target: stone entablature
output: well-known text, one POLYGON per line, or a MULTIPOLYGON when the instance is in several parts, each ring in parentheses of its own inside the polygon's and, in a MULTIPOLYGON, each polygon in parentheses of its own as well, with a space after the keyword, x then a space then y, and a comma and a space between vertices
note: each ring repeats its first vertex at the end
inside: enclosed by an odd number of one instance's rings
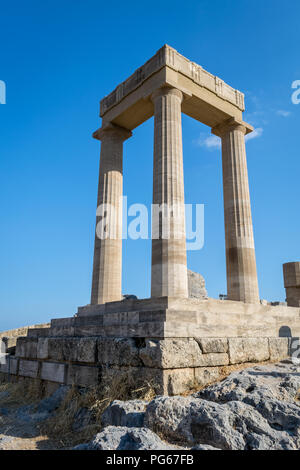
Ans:
POLYGON ((199 65, 189 60, 168 45, 164 45, 155 55, 142 66, 137 69, 130 77, 115 88, 116 89, 100 101, 100 115, 101 117, 111 108, 117 104, 125 97, 141 85, 153 74, 157 72, 162 68, 166 66, 182 74, 191 79, 197 84, 211 91, 223 99, 233 104, 243 112, 245 108, 244 101, 244 94, 228 85, 223 80, 208 72, 199 65))

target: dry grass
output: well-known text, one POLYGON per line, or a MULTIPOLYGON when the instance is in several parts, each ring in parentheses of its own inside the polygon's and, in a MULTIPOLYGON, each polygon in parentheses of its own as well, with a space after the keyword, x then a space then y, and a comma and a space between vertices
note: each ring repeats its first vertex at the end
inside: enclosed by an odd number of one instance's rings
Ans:
POLYGON ((0 393, 4 392, 8 392, 8 395, 1 398, 0 403, 4 405, 22 405, 32 403, 42 398, 42 391, 40 382, 31 378, 30 380, 23 380, 16 383, 8 383, 2 382, 0 385, 0 393))
POLYGON ((154 398, 155 394, 154 389, 151 383, 145 383, 145 385, 136 389, 123 379, 118 379, 115 377, 108 387, 88 387, 83 389, 73 386, 67 394, 56 414, 40 426, 40 431, 52 439, 56 439, 61 447, 72 447, 80 443, 89 441, 95 434, 101 430, 101 415, 110 402, 114 400, 121 400, 140 399, 148 401, 154 398), (76 414, 81 408, 86 408, 91 411, 93 418, 93 423, 85 426, 82 431, 74 432, 72 428, 76 414))

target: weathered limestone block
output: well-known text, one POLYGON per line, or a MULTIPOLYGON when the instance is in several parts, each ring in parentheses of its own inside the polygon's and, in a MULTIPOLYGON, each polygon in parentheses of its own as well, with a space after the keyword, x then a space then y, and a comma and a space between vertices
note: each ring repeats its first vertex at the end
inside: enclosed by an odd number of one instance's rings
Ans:
POLYGON ((195 377, 195 385, 198 386, 205 386, 214 382, 220 379, 222 375, 221 368, 219 367, 199 367, 194 369, 195 377))
POLYGON ((229 358, 227 353, 210 353, 206 354, 202 354, 197 363, 196 362, 196 366, 200 367, 211 366, 217 366, 228 365, 229 363, 229 358))
POLYGON ((42 363, 41 374, 41 379, 46 380, 52 381, 53 382, 64 383, 65 379, 65 364, 52 363, 48 362, 44 362, 42 363))
POLYGON ((68 367, 67 380, 67 384, 70 385, 91 386, 98 385, 99 381, 100 369, 97 367, 74 365, 69 365, 68 367))
POLYGON ((10 361, 9 368, 10 373, 14 375, 17 375, 18 372, 19 358, 14 357, 10 357, 9 360, 10 361))
POLYGON ((273 361, 282 360, 287 358, 289 354, 289 338, 285 337, 282 337, 278 338, 269 338, 269 342, 270 358, 273 361))
POLYGON ((195 338, 195 339, 198 343, 203 353, 226 353, 228 350, 228 342, 227 338, 195 338))
POLYGON ((173 370, 171 369, 167 370, 163 370, 163 395, 177 395, 185 392, 190 389, 194 388, 194 377, 195 377, 193 368, 184 368, 180 369, 173 370))
POLYGON ((69 318, 57 319, 52 319, 51 322, 51 336, 74 336, 75 330, 74 331, 75 320, 77 320, 73 317, 69 318))
POLYGON ((97 361, 96 354, 96 350, 97 340, 98 339, 94 338, 84 337, 86 338, 81 338, 77 344, 76 343, 77 353, 76 360, 79 362, 89 363, 93 363, 97 361))
POLYGON ((37 357, 37 338, 33 337, 20 337, 17 339, 16 348, 16 356, 25 358, 29 358, 33 359, 37 357))
POLYGON ((0 372, 2 373, 6 373, 4 374, 8 373, 8 361, 3 359, 2 357, 2 362, 0 364, 0 372))
POLYGON ((270 356, 268 338, 261 338, 258 337, 254 338, 229 338, 228 342, 229 346, 229 359, 231 364, 241 363, 246 362, 257 362, 264 361, 268 360, 270 356))
POLYGON ((27 334, 28 337, 34 337, 38 338, 41 337, 45 337, 49 336, 50 332, 50 328, 44 327, 41 327, 37 328, 29 328, 27 334))
POLYGON ((192 298, 201 298, 206 299, 207 297, 207 293, 205 285, 205 281, 202 275, 198 273, 192 271, 188 269, 187 271, 188 275, 188 296, 192 298))
POLYGON ((7 355, 5 359, 5 361, 3 357, 2 356, 2 360, 0 364, 0 371, 7 374, 8 373, 15 375, 17 374, 19 357, 17 358, 7 355))
POLYGON ((49 340, 47 337, 43 337, 38 339, 37 350, 37 358, 40 359, 47 359, 49 358, 48 351, 48 344, 49 340))
POLYGON ((95 363, 96 361, 96 342, 97 342, 96 338, 85 337, 83 338, 65 338, 62 342, 62 349, 64 360, 76 362, 95 363))
POLYGON ((48 358, 53 360, 60 361, 64 361, 63 348, 63 344, 64 338, 51 337, 49 338, 48 339, 48 358))
POLYGON ((36 378, 38 374, 38 368, 39 364, 38 361, 35 361, 20 359, 19 366, 19 376, 27 377, 36 378))
POLYGON ((60 361, 81 362, 92 363, 96 362, 96 345, 97 339, 90 337, 79 338, 75 337, 76 338, 67 337, 69 338, 48 338, 48 354, 49 358, 55 360, 60 361))
POLYGON ((146 339, 145 347, 140 349, 140 357, 146 367, 162 368, 180 368, 193 367, 199 364, 203 361, 201 351, 197 342, 190 338, 178 339, 168 338, 163 340, 153 339, 146 339))
POLYGON ((138 366, 143 365, 139 357, 139 350, 134 339, 130 338, 98 338, 98 362, 102 364, 110 365, 129 366, 138 366))

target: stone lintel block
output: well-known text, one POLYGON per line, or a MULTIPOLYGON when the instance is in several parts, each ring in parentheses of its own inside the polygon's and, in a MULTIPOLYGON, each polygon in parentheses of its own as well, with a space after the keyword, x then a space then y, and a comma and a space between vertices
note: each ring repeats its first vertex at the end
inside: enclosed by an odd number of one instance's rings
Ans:
POLYGON ((277 338, 269 338, 269 342, 270 358, 271 361, 277 361, 285 359, 289 356, 289 338, 287 337, 281 337, 277 338))
POLYGON ((46 380, 53 382, 64 383, 65 381, 65 371, 66 365, 64 364, 54 363, 48 362, 44 362, 42 363, 41 374, 41 379, 46 380))
POLYGON ((38 374, 38 369, 39 365, 38 361, 20 359, 19 364, 19 376, 35 378, 37 378, 38 374))
POLYGON ((228 342, 227 338, 195 338, 195 339, 198 343, 203 353, 224 353, 228 352, 228 342))
POLYGON ((229 350, 229 356, 230 364, 234 364, 246 362, 259 362, 268 360, 270 357, 269 347, 269 343, 268 338, 258 337, 253 338, 228 338, 229 350))
POLYGON ((283 264, 284 284, 285 288, 294 287, 300 287, 300 262, 289 262, 291 263, 287 263, 283 264))
POLYGON ((35 337, 19 337, 18 339, 17 337, 16 350, 16 356, 20 357, 33 359, 37 358, 37 343, 38 339, 35 337))
POLYGON ((131 338, 103 338, 98 339, 97 345, 98 349, 98 363, 106 365, 129 366, 139 366, 143 364, 139 357, 138 340, 131 338))
POLYGON ((164 339, 146 339, 145 346, 140 349, 139 355, 144 365, 148 367, 168 369, 166 368, 182 368, 193 367, 202 361, 202 354, 199 346, 193 338, 183 338, 179 339, 175 338, 168 338, 164 339))
POLYGON ((67 381, 67 385, 90 386, 95 386, 99 384, 100 372, 100 368, 96 367, 80 365, 72 365, 74 364, 68 366, 67 381))

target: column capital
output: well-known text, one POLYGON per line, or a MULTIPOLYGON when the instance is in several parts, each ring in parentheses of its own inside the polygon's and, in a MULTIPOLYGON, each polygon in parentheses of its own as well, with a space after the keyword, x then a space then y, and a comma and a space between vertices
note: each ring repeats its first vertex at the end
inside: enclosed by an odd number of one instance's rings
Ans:
POLYGON ((232 130, 239 130, 245 135, 253 131, 254 129, 251 125, 243 121, 238 120, 234 117, 231 118, 219 124, 211 130, 212 134, 222 137, 232 130))
POLYGON ((126 140, 132 136, 132 132, 131 131, 127 129, 109 122, 110 123, 105 123, 102 127, 97 130, 92 134, 93 138, 94 138, 101 141, 105 139, 106 138, 116 138, 122 141, 126 140))
POLYGON ((183 97, 183 93, 178 89, 174 87, 166 86, 159 88, 152 93, 150 97, 150 98, 153 103, 156 99, 157 98, 163 96, 172 95, 178 97, 182 103, 183 97))

